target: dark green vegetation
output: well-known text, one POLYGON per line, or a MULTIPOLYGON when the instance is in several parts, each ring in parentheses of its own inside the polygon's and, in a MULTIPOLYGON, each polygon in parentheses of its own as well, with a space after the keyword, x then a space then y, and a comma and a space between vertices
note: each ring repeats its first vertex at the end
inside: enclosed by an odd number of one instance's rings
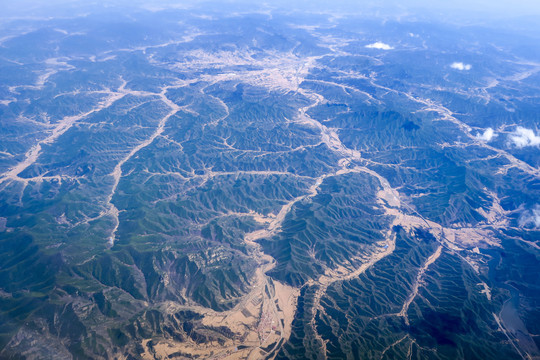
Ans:
POLYGON ((450 252, 444 252, 425 274, 423 285, 408 311, 408 322, 398 315, 414 283, 420 267, 437 246, 435 239, 423 233, 409 234, 398 227, 396 250, 359 277, 349 281, 337 283, 329 288, 321 301, 321 308, 315 314, 312 307, 313 289, 308 289, 301 296, 299 310, 295 319, 293 336, 278 358, 313 357, 320 352, 324 340, 329 359, 341 359, 350 356, 355 359, 372 358, 391 359, 402 358, 406 353, 414 358, 469 359, 502 359, 516 357, 511 348, 504 345, 504 337, 493 324, 492 312, 501 306, 503 296, 497 295, 490 304, 485 302, 485 295, 479 293, 477 289, 480 279, 469 266, 450 252), (313 341, 309 334, 311 328, 308 322, 314 314, 316 321, 316 328, 322 341, 313 341))
POLYGON ((389 227, 389 219, 379 208, 366 205, 376 203, 375 194, 378 186, 377 179, 365 174, 349 174, 328 178, 319 188, 319 193, 309 202, 300 204, 292 209, 282 226, 280 233, 274 238, 261 241, 264 251, 277 260, 277 266, 268 273, 271 277, 297 287, 301 286, 311 279, 321 276, 327 267, 334 268, 339 265, 349 264, 353 268, 359 267, 370 253, 372 244, 384 239, 384 230, 389 227))
MULTIPOLYGON (((179 10, 153 12, 132 9, 129 14, 98 13, 66 19, 3 19, 0 29, 0 359, 75 359, 160 357, 155 346, 162 340, 216 346, 243 344, 243 335, 219 324, 204 323, 202 314, 208 309, 218 312, 234 309, 253 289, 255 270, 264 264, 243 237, 276 222, 278 226, 256 242, 276 261, 267 274, 271 279, 301 289, 290 338, 260 345, 269 358, 292 359, 494 359, 539 358, 540 341, 540 243, 540 160, 538 144, 518 147, 512 139, 520 125, 538 135, 540 52, 535 38, 478 27, 465 28, 420 21, 380 21, 356 16, 336 17, 290 13, 223 15, 221 11, 179 10), (365 47, 378 40, 392 45, 390 51, 365 47), (468 71, 450 67, 454 61, 473 65, 468 71), (392 203, 382 190, 398 193, 399 204, 392 203), (496 137, 479 139, 487 128, 495 129, 496 137)), ((173 349, 168 358, 184 358, 190 355, 173 349)))

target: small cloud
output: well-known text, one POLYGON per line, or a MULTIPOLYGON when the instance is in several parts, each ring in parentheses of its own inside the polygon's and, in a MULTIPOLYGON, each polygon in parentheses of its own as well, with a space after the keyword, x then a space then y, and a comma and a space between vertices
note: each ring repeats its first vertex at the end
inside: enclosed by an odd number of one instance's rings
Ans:
POLYGON ((455 62, 450 65, 451 68, 462 71, 466 71, 471 70, 472 67, 473 66, 469 64, 465 64, 461 62, 455 62))
POLYGON ((68 35, 68 32, 65 30, 57 28, 53 29, 53 30, 63 34, 66 35, 68 35))
POLYGON ((509 141, 510 145, 514 145, 518 148, 522 148, 528 146, 540 146, 540 136, 536 135, 533 130, 525 128, 518 126, 514 132, 509 135, 509 141))
POLYGON ((487 128, 482 134, 478 133, 475 135, 476 139, 487 142, 491 141, 493 138, 497 136, 492 128, 490 127, 491 128, 487 128))
POLYGON ((376 42, 365 46, 366 48, 375 49, 386 50, 390 50, 394 49, 393 47, 389 45, 382 42, 376 42))
POLYGON ((521 214, 521 215, 519 219, 519 226, 522 227, 527 227, 540 228, 540 205, 536 204, 533 209, 529 210, 527 210, 521 214))

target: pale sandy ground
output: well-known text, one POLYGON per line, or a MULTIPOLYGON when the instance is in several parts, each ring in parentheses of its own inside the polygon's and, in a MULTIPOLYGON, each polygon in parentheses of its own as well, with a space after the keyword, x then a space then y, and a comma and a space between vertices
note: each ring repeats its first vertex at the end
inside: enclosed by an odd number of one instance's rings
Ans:
POLYGON ((478 286, 482 286, 483 288, 480 292, 480 293, 485 294, 488 300, 491 301, 491 290, 487 284, 483 282, 477 284, 478 286))
POLYGON ((402 307, 401 311, 397 315, 405 319, 405 322, 408 326, 409 322, 407 313, 410 305, 417 295, 417 294, 425 273, 431 264, 432 264, 441 256, 442 246, 439 246, 433 254, 427 259, 423 265, 419 270, 411 291, 402 307))
POLYGON ((11 168, 0 177, 0 183, 6 180, 23 181, 27 181, 18 177, 20 173, 36 162, 41 153, 42 145, 52 144, 62 135, 67 131, 78 121, 92 114, 109 107, 125 95, 124 93, 111 92, 109 97, 95 108, 85 113, 78 115, 65 117, 58 122, 52 130, 49 136, 37 143, 28 150, 23 161, 11 168))
MULTIPOLYGON (((160 340, 155 347, 155 354, 165 358, 171 353, 178 352, 199 356, 205 359, 258 359, 261 355, 259 348, 278 342, 283 338, 287 339, 291 333, 291 326, 296 308, 296 301, 299 294, 299 290, 275 281, 271 284, 263 273, 262 268, 258 268, 256 276, 258 281, 255 285, 252 292, 243 299, 240 304, 230 311, 222 312, 217 312, 207 309, 193 308, 204 315, 203 324, 211 327, 225 326, 236 333, 241 334, 241 339, 236 341, 228 341, 222 345, 217 343, 197 344, 191 341, 181 342, 160 340), (269 292, 271 296, 267 295, 265 287, 269 285, 269 292), (247 346, 246 349, 238 350, 239 345, 247 346)), ((153 355, 147 352, 143 358, 154 359, 153 355)), ((185 307, 172 307, 171 313, 185 307)))
MULTIPOLYGON (((229 311, 219 312, 199 307, 191 307, 195 311, 204 314, 203 324, 209 326, 225 326, 241 336, 239 341, 228 341, 222 345, 216 343, 202 344, 197 344, 191 341, 179 342, 161 340, 155 347, 156 355, 165 357, 174 352, 180 352, 199 356, 205 359, 258 359, 263 355, 259 349, 274 343, 278 343, 282 338, 287 340, 291 333, 291 325, 294 317, 299 289, 294 288, 276 281, 269 280, 265 273, 274 267, 274 259, 268 255, 264 254, 256 240, 265 237, 270 237, 277 233, 286 215, 295 203, 310 195, 311 191, 307 195, 296 198, 284 205, 276 216, 263 216, 255 212, 241 215, 249 215, 266 227, 245 235, 245 242, 250 245, 252 256, 259 261, 259 267, 254 270, 254 284, 251 292, 245 296, 235 308, 229 311), (239 345, 246 347, 246 349, 238 350, 239 345)), ((169 311, 173 312, 186 307, 171 305, 169 311)), ((153 359, 153 354, 146 353, 144 358, 153 359)))

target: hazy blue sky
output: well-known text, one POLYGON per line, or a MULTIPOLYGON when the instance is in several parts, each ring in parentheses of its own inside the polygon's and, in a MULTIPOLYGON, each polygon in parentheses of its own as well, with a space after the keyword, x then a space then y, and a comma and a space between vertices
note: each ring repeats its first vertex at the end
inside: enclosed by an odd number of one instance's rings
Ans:
POLYGON ((274 8, 279 8, 284 10, 294 8, 298 10, 327 12, 328 11, 339 11, 351 13, 371 12, 378 9, 381 14, 394 15, 402 13, 420 16, 435 13, 443 15, 482 20, 484 18, 508 18, 526 15, 540 15, 540 0, 258 0, 225 0, 219 1, 185 0, 97 0, 93 1, 73 0, 19 0, 15 1, 5 0, 0 0, 0 7, 3 11, 3 16, 36 16, 41 15, 54 16, 54 8, 59 5, 63 8, 84 7, 93 6, 98 7, 109 6, 128 7, 133 8, 134 6, 189 7, 210 2, 214 4, 245 4, 251 8, 259 6, 274 8))

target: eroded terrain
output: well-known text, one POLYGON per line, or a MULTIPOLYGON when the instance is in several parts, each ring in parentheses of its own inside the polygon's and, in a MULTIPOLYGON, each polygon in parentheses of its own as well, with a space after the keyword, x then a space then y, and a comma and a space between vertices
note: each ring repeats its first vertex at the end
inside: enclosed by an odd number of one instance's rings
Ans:
POLYGON ((231 359, 372 359, 539 358, 538 282, 531 269, 538 269, 539 162, 534 138, 515 140, 523 127, 537 133, 539 61, 502 38, 499 45, 515 52, 500 52, 486 32, 473 33, 485 46, 465 37, 459 27, 442 30, 428 23, 391 21, 391 27, 354 16, 307 15, 299 18, 285 12, 224 15, 217 12, 206 17, 193 10, 135 12, 103 23, 96 14, 64 20, 9 21, 17 32, 0 40, 0 112, 3 126, 0 133, 0 358, 16 358, 231 359), (463 71, 451 67, 459 53, 475 65, 463 71), (392 46, 372 46, 379 37, 393 39, 392 46), (460 41, 447 41, 445 31, 460 41), (481 48, 467 51, 471 42, 481 48))

